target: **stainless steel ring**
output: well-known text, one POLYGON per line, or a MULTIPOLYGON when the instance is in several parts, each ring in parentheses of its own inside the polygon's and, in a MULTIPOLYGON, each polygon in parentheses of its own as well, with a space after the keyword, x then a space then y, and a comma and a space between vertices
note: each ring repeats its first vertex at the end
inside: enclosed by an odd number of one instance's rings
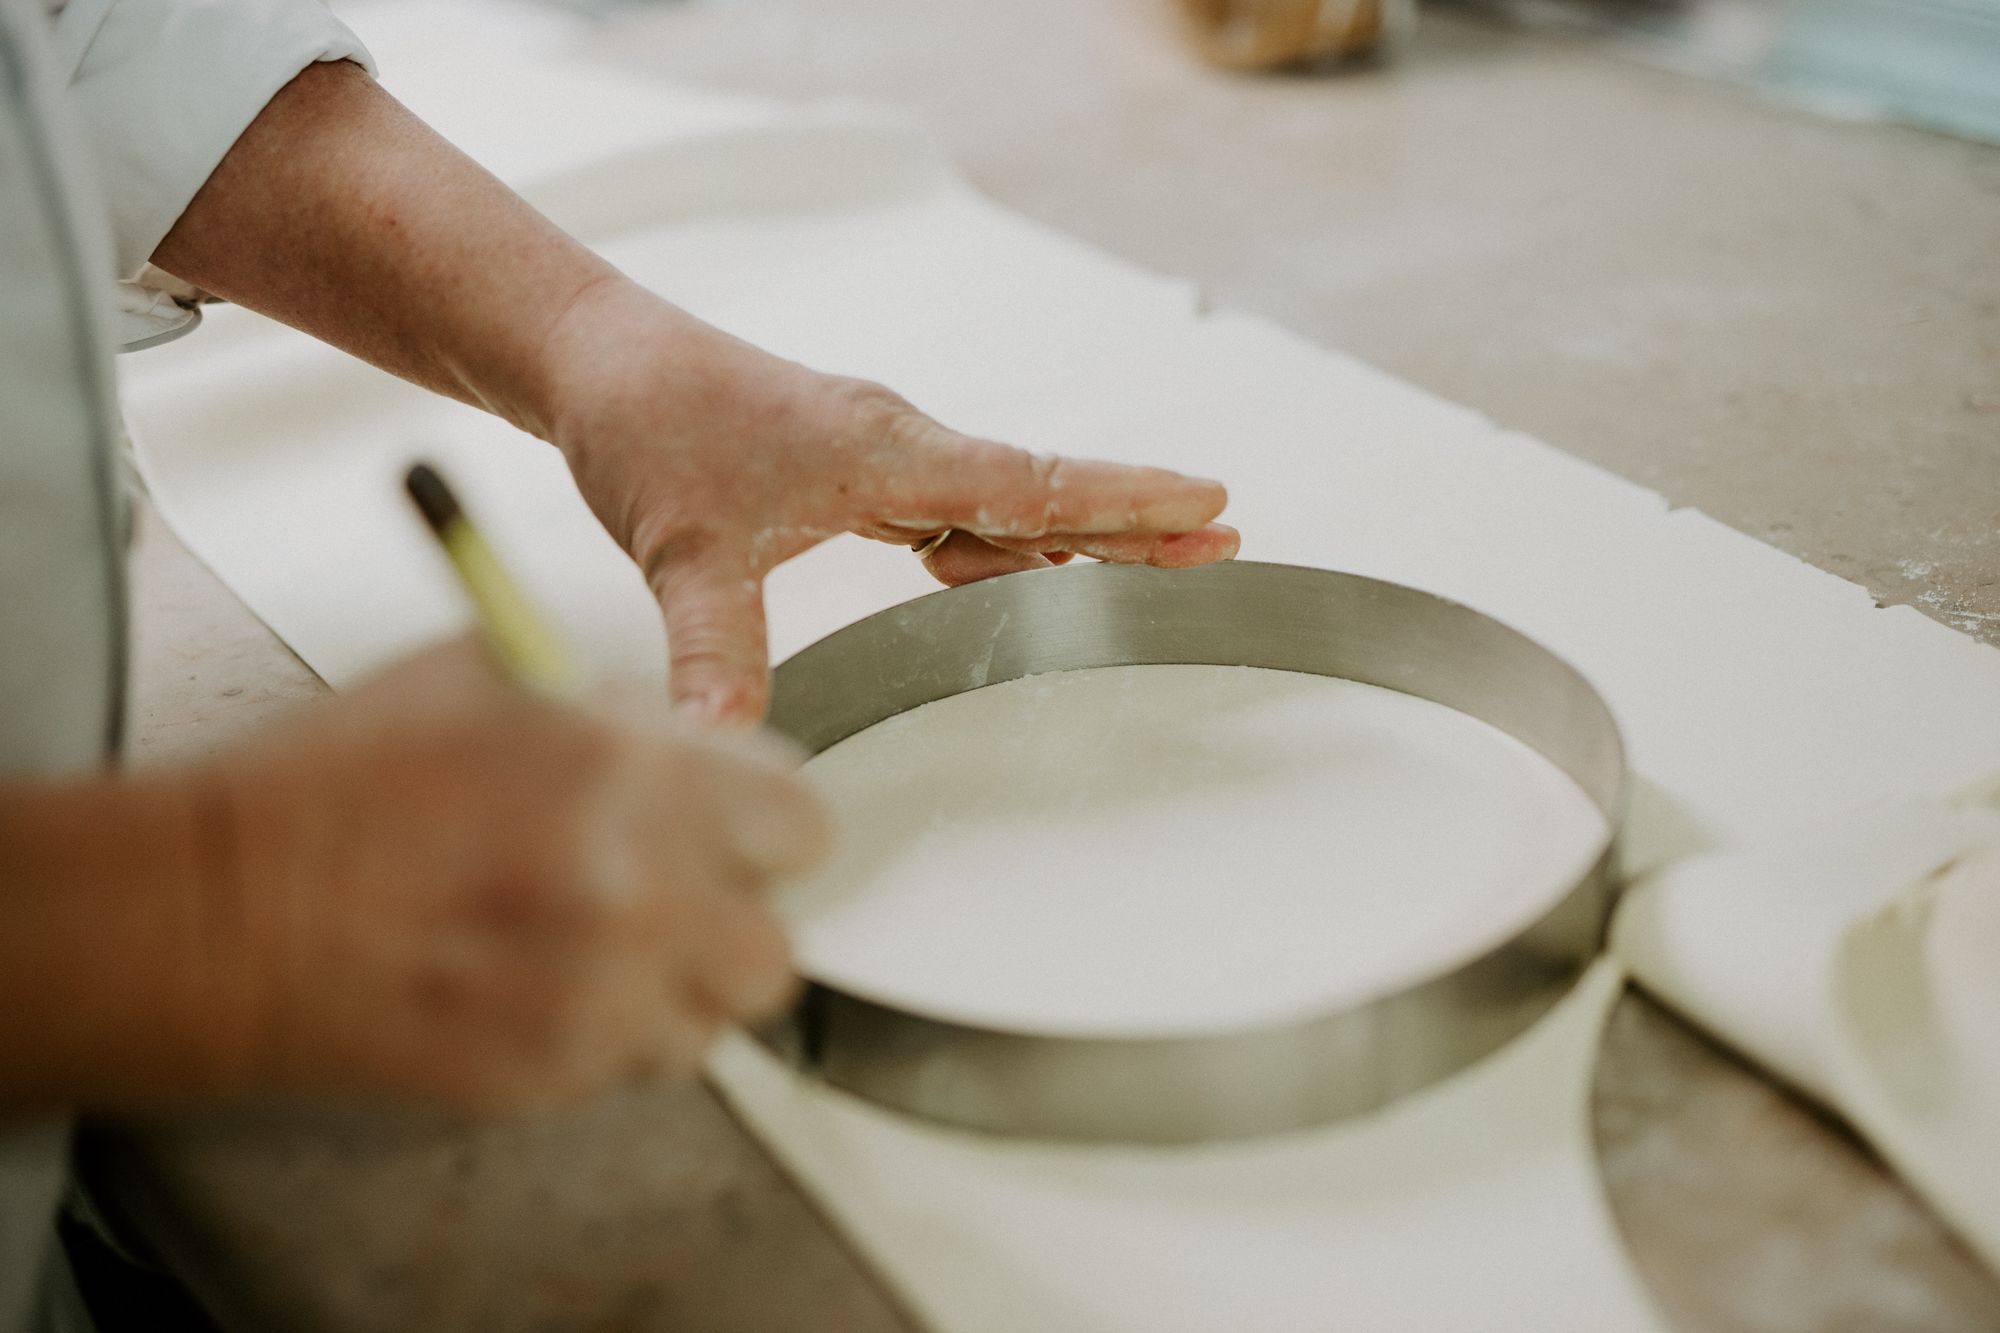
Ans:
POLYGON ((1613 893, 1615 847, 1626 787, 1623 744, 1609 708, 1577 670, 1520 633, 1470 608, 1397 584, 1326 570, 1238 561, 1175 572, 1109 564, 1011 575, 932 594, 879 612, 807 647, 776 669, 771 725, 815 753, 890 716, 951 695, 1035 673, 1162 662, 1253 666, 1348 678, 1424 697, 1490 723, 1542 754, 1573 779, 1606 818, 1606 832, 1587 869, 1574 883, 1550 885, 1546 911, 1516 935, 1391 994, 1305 1020, 1217 1035, 1091 1038, 994 1029, 932 1018, 811 982, 793 1015, 758 1036, 801 1070, 888 1107, 967 1129, 1038 1138, 1159 1143, 1235 1138, 1298 1129, 1375 1109, 1464 1068, 1520 1034, 1560 999, 1600 947, 1613 893))

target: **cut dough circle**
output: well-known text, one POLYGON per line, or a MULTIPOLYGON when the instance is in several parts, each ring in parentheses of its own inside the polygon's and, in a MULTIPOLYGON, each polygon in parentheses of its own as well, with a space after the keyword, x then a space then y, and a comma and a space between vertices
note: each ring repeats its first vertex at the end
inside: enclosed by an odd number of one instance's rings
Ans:
POLYGON ((805 773, 835 809, 843 843, 826 869, 780 893, 806 975, 857 994, 960 1022, 1056 1034, 1141 1036, 1223 1031, 1304 1016, 1402 987, 1497 942, 1534 919, 1583 872, 1605 832, 1602 816, 1573 782, 1540 755, 1485 723, 1423 699, 1351 681, 1255 668, 1166 665, 1105 668, 1030 677, 950 697, 879 723, 810 760, 805 773))

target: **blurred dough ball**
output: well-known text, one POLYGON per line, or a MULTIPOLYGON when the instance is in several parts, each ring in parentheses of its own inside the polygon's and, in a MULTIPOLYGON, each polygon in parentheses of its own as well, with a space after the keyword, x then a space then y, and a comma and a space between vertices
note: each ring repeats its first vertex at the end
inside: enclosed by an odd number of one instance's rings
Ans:
POLYGON ((1263 69, 1380 52, 1401 39, 1415 23, 1415 0, 1178 0, 1197 47, 1210 62, 1234 69, 1263 69))

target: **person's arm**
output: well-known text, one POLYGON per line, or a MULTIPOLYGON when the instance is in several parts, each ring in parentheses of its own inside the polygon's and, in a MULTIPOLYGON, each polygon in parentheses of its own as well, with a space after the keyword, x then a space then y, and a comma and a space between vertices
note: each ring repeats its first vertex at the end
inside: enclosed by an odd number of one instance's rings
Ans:
POLYGON ((218 827, 203 809, 209 791, 203 782, 100 777, 58 787, 0 787, 0 1048, 0 1116, 76 1106, 167 1106, 227 1085, 220 1053, 236 1044, 226 1029, 229 1017, 206 998, 231 989, 231 979, 190 963, 243 957, 240 923, 203 906, 218 899, 199 887, 215 878, 221 840, 203 834, 218 827))
POLYGON ((785 1005, 794 984, 783 930, 753 895, 766 881, 812 864, 829 842, 825 813, 768 740, 692 726, 651 697, 580 708, 552 703, 499 680, 480 653, 456 644, 413 660, 202 765, 39 785, 0 784, 0 1124, 60 1109, 159 1111, 249 1093, 417 1096, 471 1108, 561 1102, 647 1073, 691 1073, 722 1025, 768 1016, 785 1005))
POLYGON ((639 288, 418 122, 356 65, 329 62, 300 72, 241 135, 157 249, 154 263, 188 282, 303 329, 422 385, 487 408, 562 449, 592 510, 645 571, 667 619, 674 697, 744 721, 762 715, 767 683, 761 580, 777 564, 842 531, 916 545, 946 527, 956 535, 926 557, 933 574, 949 584, 1040 565, 1068 553, 1176 567, 1233 555, 1236 533, 1212 522, 1227 500, 1222 486, 1163 471, 1043 457, 945 429, 881 386, 818 374, 745 345, 639 288))
POLYGON ((537 213, 478 165, 448 146, 351 62, 327 62, 306 68, 269 103, 216 168, 153 254, 155 265, 197 287, 285 322, 415 383, 484 408, 545 439, 553 433, 556 387, 546 350, 565 318, 598 285, 621 281, 616 270, 537 213))
MULTIPOLYGON (((190 293, 146 267, 152 252, 244 129, 294 76, 317 61, 370 59, 358 38, 319 0, 42 0, 52 19, 43 66, 65 90, 60 138, 91 161, 118 291, 105 290, 103 301, 116 304, 118 342, 146 346, 188 326, 188 315, 176 303, 190 293)), ((89 218, 85 230, 96 233, 98 218, 89 218)))

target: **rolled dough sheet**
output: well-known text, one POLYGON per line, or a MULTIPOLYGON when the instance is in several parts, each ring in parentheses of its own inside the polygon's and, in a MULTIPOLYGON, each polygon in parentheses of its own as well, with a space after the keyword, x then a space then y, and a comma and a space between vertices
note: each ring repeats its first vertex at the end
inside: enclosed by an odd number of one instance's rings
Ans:
POLYGON ((1038 675, 961 694, 885 720, 812 759, 805 770, 837 814, 843 845, 824 871, 780 894, 808 974, 872 998, 976 1024, 1073 1035, 1150 1035, 1220 1031, 1305 1017, 1397 988, 1522 929, 1589 865, 1604 820, 1572 781, 1539 755, 1491 726, 1423 699, 1354 682, 1276 670, 1157 664, 1038 675))
POLYGON ((929 1127, 797 1078, 748 1038, 730 1038, 712 1064, 725 1097, 849 1234, 926 1327, 958 1333, 1292 1333, 1308 1330, 1516 1333, 1639 1333, 1660 1327, 1620 1248, 1589 1148, 1588 1089, 1602 1019, 1621 982, 1615 967, 1600 962, 1548 1019, 1492 1058, 1383 1115, 1279 1138, 1174 1150, 1075 1148, 1004 1140, 929 1127))
MULTIPOLYGON (((1487 725, 1426 701, 1363 684, 1287 672, 1211 666, 1133 666, 1041 675, 974 690, 888 719, 815 757, 806 772, 840 815, 845 845, 824 873, 782 894, 807 972, 880 998, 968 1021, 1050 1032, 1133 1035, 1229 1029, 1355 1002, 1530 919, 1587 863, 1604 821, 1578 787, 1536 753, 1487 725)), ((960 1333, 1214 1333, 1315 1329, 1645 1330, 1653 1319, 1619 1252, 1585 1143, 1591 1051, 1618 974, 1601 964, 1549 1019, 1499 1056, 1380 1117, 1259 1142, 1164 1150, 1014 1143, 922 1124, 797 1079, 758 1047, 732 1041, 713 1065, 726 1097, 870 1255, 905 1303, 930 1325, 960 1333)))

